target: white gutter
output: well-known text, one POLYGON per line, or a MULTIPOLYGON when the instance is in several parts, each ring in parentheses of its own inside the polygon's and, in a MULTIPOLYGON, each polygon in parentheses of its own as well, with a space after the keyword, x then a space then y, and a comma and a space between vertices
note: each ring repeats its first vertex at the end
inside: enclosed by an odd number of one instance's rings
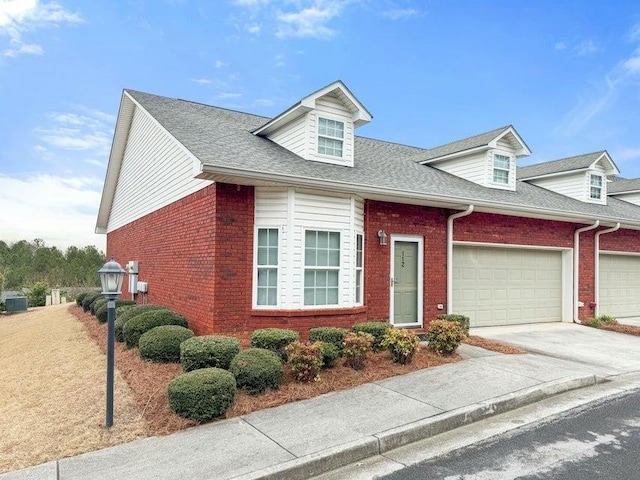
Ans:
POLYGON ((597 228, 601 222, 598 219, 594 224, 576 229, 574 233, 573 263, 573 285, 574 289, 573 296, 573 323, 580 323, 578 316, 579 279, 579 237, 580 233, 597 228))
POLYGON ((447 314, 453 313, 452 310, 453 274, 453 224, 455 219, 470 215, 474 209, 474 205, 470 204, 465 211, 456 213, 449 216, 447 222, 447 314))
POLYGON ((599 256, 600 252, 599 248, 599 240, 601 235, 611 233, 617 231, 621 225, 618 221, 614 227, 596 232, 594 242, 594 280, 595 284, 594 287, 595 317, 599 316, 600 312, 599 291, 599 265, 600 267, 599 256))

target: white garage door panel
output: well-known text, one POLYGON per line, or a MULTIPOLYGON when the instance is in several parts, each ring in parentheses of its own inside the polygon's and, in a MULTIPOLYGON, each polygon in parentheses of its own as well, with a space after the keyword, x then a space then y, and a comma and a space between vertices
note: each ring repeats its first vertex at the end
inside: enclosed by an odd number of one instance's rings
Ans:
POLYGON ((508 248, 467 246, 456 245, 454 249, 453 270, 453 312, 469 315, 472 326, 481 326, 562 321, 562 255, 561 251, 508 248))
POLYGON ((600 303, 599 310, 600 314, 607 314, 618 317, 640 316, 640 256, 600 254, 600 263, 599 291, 600 303))

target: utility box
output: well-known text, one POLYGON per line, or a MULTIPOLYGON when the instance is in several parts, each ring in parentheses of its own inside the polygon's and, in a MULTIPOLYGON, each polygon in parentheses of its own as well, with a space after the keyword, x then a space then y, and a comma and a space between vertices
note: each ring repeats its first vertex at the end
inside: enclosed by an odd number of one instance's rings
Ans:
POLYGON ((147 282, 138 281, 137 284, 137 291, 142 293, 146 293, 148 288, 148 286, 147 282))
POLYGON ((14 312, 27 311, 28 307, 28 298, 25 296, 18 296, 6 298, 5 303, 6 311, 9 313, 14 312))

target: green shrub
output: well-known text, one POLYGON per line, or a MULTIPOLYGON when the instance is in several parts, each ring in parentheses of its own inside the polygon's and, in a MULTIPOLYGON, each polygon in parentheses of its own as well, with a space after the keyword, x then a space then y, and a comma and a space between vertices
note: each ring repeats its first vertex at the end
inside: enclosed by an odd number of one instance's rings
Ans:
POLYGON ((133 304, 128 304, 117 306, 116 307, 115 314, 116 318, 120 317, 121 316, 127 311, 132 309, 135 307, 135 303, 131 303, 133 304))
POLYGON ((238 388, 241 388, 254 395, 264 392, 268 388, 276 389, 279 388, 284 372, 282 363, 278 354, 270 350, 259 348, 250 348, 239 352, 231 362, 229 370, 235 377, 238 388))
POLYGON ((92 302, 96 299, 102 296, 99 292, 94 291, 88 293, 85 296, 82 301, 82 305, 84 312, 88 311, 92 302))
POLYGON ((49 288, 47 284, 43 282, 36 282, 31 288, 28 295, 28 303, 30 307, 46 306, 46 298, 47 292, 49 288))
POLYGON ((343 353, 349 366, 354 369, 359 370, 363 368, 367 353, 371 350, 375 339, 373 335, 363 331, 351 332, 345 336, 343 353))
POLYGON ((419 347, 420 340, 418 336, 409 330, 408 330, 393 327, 388 329, 381 346, 389 350, 395 363, 406 364, 410 364, 419 347))
POLYGON ((309 339, 312 343, 317 341, 332 344, 338 348, 340 352, 343 346, 344 338, 348 332, 347 329, 335 327, 317 327, 309 329, 309 339))
POLYGON ((238 338, 226 336, 211 335, 209 336, 198 336, 187 340, 180 345, 180 360, 182 367, 185 372, 208 367, 215 367, 224 369, 228 369, 232 360, 240 351, 240 344, 238 338))
POLYGON ((436 319, 441 320, 453 321, 459 324, 467 337, 469 334, 470 324, 470 320, 467 316, 459 314, 441 314, 436 317, 436 319))
POLYGON ((322 365, 322 359, 321 344, 318 342, 306 342, 295 341, 285 348, 288 360, 287 361, 291 368, 298 382, 310 382, 319 380, 319 375, 322 365))
POLYGON ((374 339, 373 346, 373 350, 377 352, 383 349, 382 342, 387 331, 391 326, 388 322, 374 321, 367 321, 369 322, 364 322, 353 325, 352 330, 355 332, 364 332, 373 335, 374 339))
POLYGON ((127 310, 121 314, 116 313, 115 328, 115 337, 118 342, 124 342, 125 340, 123 332, 124 325, 132 318, 148 311, 163 310, 168 310, 168 308, 163 306, 152 304, 146 304, 142 305, 134 305, 132 309, 127 310))
POLYGON ((586 322, 586 325, 596 328, 603 324, 608 325, 613 325, 618 324, 617 320, 614 316, 606 315, 601 315, 590 319, 586 322))
POLYGON ((170 310, 155 310, 145 312, 130 319, 123 327, 123 333, 126 344, 128 348, 137 347, 140 336, 155 327, 163 325, 177 325, 188 328, 188 322, 183 316, 170 310))
POLYGON ((84 291, 86 292, 80 292, 76 297, 75 301, 77 306, 82 306, 82 302, 86 295, 90 293, 89 291, 84 291))
POLYGON ((180 416, 202 422, 224 415, 227 410, 234 403, 237 388, 235 378, 230 372, 216 368, 205 368, 181 374, 171 381, 168 386, 168 398, 170 408, 180 416))
POLYGON ((251 336, 251 347, 270 350, 277 353, 283 361, 286 361, 286 356, 285 349, 287 345, 299 339, 299 334, 293 330, 274 328, 256 329, 251 336))
POLYGON ((459 323, 445 320, 434 320, 430 322, 425 334, 430 348, 438 354, 447 355, 454 352, 466 336, 462 328, 459 323))
MULTIPOLYGON (((106 323, 108 319, 108 302, 104 302, 103 304, 96 308, 95 315, 99 322, 106 323)), ((115 300, 116 313, 117 318, 117 310, 123 307, 127 307, 131 308, 136 302, 129 300, 115 300)))
POLYGON ((337 360, 340 356, 340 349, 334 345, 330 343, 323 342, 319 342, 321 347, 322 363, 322 368, 331 368, 335 367, 337 360))
POLYGON ((93 300, 90 305, 89 308, 89 312, 93 315, 95 316, 96 309, 108 302, 107 298, 101 295, 93 300))
POLYGON ((182 342, 194 337, 194 333, 190 330, 184 327, 176 325, 163 325, 151 329, 140 336, 138 344, 141 357, 156 362, 172 362, 176 363, 180 361, 180 347, 182 342))

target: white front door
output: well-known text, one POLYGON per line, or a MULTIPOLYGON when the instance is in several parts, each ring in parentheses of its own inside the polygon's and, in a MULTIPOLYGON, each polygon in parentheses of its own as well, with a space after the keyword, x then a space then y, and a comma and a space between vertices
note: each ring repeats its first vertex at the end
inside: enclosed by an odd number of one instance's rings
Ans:
POLYGON ((390 314, 390 320, 393 325, 400 326, 422 326, 423 272, 423 242, 422 237, 398 235, 392 236, 391 243, 390 314))

